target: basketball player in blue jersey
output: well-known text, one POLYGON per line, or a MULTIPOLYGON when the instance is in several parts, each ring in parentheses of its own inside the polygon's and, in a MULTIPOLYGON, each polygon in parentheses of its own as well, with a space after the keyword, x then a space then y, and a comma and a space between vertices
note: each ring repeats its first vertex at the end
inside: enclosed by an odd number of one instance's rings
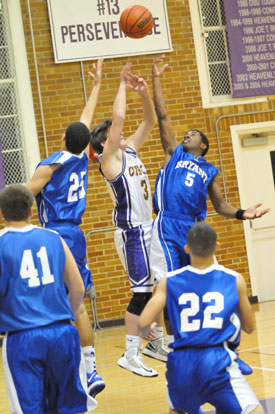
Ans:
POLYGON ((200 406, 207 402, 213 405, 216 409, 217 414, 264 413, 256 397, 243 376, 236 362, 236 355, 228 346, 228 342, 241 328, 248 333, 253 333, 253 316, 252 309, 247 296, 246 284, 242 275, 215 263, 214 253, 217 245, 215 230, 206 223, 201 222, 196 224, 189 230, 185 250, 191 256, 191 264, 175 271, 170 272, 160 282, 153 298, 149 301, 139 319, 139 324, 143 336, 151 335, 155 319, 167 304, 169 315, 175 340, 170 346, 174 350, 168 354, 167 371, 166 373, 170 413, 180 413, 197 414, 200 406))
MULTIPOLYGON (((126 348, 125 352, 118 362, 119 366, 139 375, 149 377, 158 375, 156 371, 146 365, 140 353, 140 338, 137 324, 138 318, 147 302, 151 297, 153 286, 153 282, 150 271, 148 253, 151 236, 152 222, 152 210, 150 186, 146 170, 137 153, 156 121, 154 110, 146 82, 129 72, 130 64, 126 64, 121 73, 121 79, 119 89, 114 103, 112 120, 105 121, 94 129, 91 134, 91 144, 94 150, 100 154, 100 170, 106 180, 108 188, 114 203, 113 221, 117 228, 115 235, 115 244, 121 260, 128 274, 131 290, 133 294, 125 314, 126 336, 126 348), (140 94, 143 105, 143 120, 134 134, 124 140, 123 129, 126 107, 126 86, 140 94)), ((154 353, 150 356, 167 361, 167 351, 164 346, 163 333, 163 327, 159 326, 156 329, 156 339, 154 343, 154 353)))
POLYGON ((97 402, 87 394, 87 387, 85 363, 82 356, 78 332, 71 322, 81 303, 84 292, 84 285, 76 263, 67 245, 56 232, 31 225, 30 218, 33 195, 24 185, 11 185, 0 193, 0 213, 5 221, 5 227, 0 233, 0 331, 5 333, 2 349, 3 363, 11 412, 18 414, 74 413, 85 412, 96 408, 97 402))
MULTIPOLYGON (((152 238, 150 252, 150 263, 152 273, 157 283, 167 271, 175 270, 189 264, 189 257, 182 248, 186 241, 186 236, 190 227, 197 221, 205 220, 207 212, 206 201, 208 194, 217 213, 227 217, 241 219, 241 220, 258 218, 267 213, 270 209, 259 210, 260 203, 245 210, 237 209, 224 200, 219 186, 218 175, 218 169, 204 159, 209 147, 208 138, 200 131, 195 129, 186 132, 181 143, 177 142, 166 108, 160 81, 160 77, 168 65, 158 66, 165 59, 163 55, 154 61, 152 69, 152 77, 155 109, 158 119, 161 140, 165 155, 163 166, 157 178, 156 189, 154 196, 154 207, 158 215, 153 226, 152 238)), ((170 331, 166 313, 165 312, 166 326, 169 335, 170 331)))
MULTIPOLYGON (((71 250, 76 261, 83 279, 86 291, 92 286, 91 273, 87 266, 86 258, 86 241, 83 233, 79 226, 81 222, 81 218, 85 210, 87 193, 90 128, 98 98, 101 83, 102 65, 101 59, 93 67, 95 73, 89 72, 93 79, 93 88, 87 103, 81 115, 80 122, 76 122, 68 126, 62 139, 60 151, 53 154, 39 164, 31 180, 27 185, 35 196, 37 205, 40 223, 46 228, 56 230, 64 239, 71 250)), ((76 315, 76 326, 80 335, 82 350, 86 364, 89 394, 93 397, 105 388, 105 383, 96 371, 94 344, 94 336, 91 324, 84 303, 82 303, 76 315)))

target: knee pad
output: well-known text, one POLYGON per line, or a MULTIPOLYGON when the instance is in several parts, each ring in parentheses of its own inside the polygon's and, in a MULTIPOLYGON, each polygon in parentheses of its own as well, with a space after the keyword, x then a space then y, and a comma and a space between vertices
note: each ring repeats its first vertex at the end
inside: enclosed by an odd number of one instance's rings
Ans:
POLYGON ((134 293, 128 305, 127 310, 130 313, 139 316, 142 312, 145 306, 152 296, 152 293, 150 292, 136 292, 138 293, 134 293))

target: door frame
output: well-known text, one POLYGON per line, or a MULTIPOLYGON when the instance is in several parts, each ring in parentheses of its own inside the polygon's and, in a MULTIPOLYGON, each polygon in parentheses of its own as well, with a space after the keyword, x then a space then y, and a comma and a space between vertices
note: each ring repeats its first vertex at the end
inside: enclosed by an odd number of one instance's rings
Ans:
MULTIPOLYGON (((241 189, 245 188, 245 180, 242 171, 243 166, 241 160, 241 138, 245 135, 249 134, 253 134, 260 133, 258 134, 266 133, 275 134, 275 121, 268 121, 264 122, 234 125, 230 126, 235 165, 239 192, 240 201, 242 206, 245 206, 245 198, 244 194, 241 189)), ((248 220, 243 222, 246 245, 247 254, 251 285, 252 295, 254 296, 258 296, 259 292, 257 275, 254 266, 254 261, 252 245, 252 241, 250 225, 250 221, 248 220)))

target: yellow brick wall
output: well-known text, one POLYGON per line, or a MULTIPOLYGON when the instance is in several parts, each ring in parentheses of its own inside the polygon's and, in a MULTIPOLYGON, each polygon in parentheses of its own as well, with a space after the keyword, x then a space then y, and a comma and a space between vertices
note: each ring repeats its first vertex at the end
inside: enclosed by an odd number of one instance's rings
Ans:
MULTIPOLYGON (((274 101, 262 104, 241 105, 210 109, 203 109, 201 98, 189 7, 187 2, 167 0, 167 4, 171 34, 174 51, 167 56, 169 67, 166 71, 162 83, 168 109, 176 135, 180 140, 186 130, 193 128, 200 129, 210 138, 210 149, 206 159, 220 168, 215 123, 220 115, 241 112, 270 109, 274 108, 274 101)), ((61 137, 68 124, 78 120, 84 105, 84 98, 79 63, 54 64, 47 5, 45 1, 31 0, 31 9, 43 107, 49 153, 58 150, 61 137)), ((130 297, 129 286, 126 274, 121 265, 113 244, 113 231, 92 233, 88 240, 89 261, 97 294, 98 317, 100 321, 123 318, 126 306, 130 297)), ((245 243, 242 223, 236 220, 227 219, 213 214, 208 220, 217 230, 221 246, 217 258, 221 264, 231 267, 244 274, 251 294, 245 243)), ((82 227, 85 233, 91 230, 97 230, 112 226, 111 218, 112 204, 103 179, 99 174, 97 162, 93 162, 90 166, 87 205, 82 227)), ((229 202, 240 208, 238 189, 230 133, 230 125, 271 120, 271 114, 231 117, 222 120, 219 124, 224 172, 229 202)), ((111 116, 113 103, 119 83, 119 73, 128 58, 106 59, 104 65, 102 87, 94 121, 94 125, 111 116)), ((40 112, 27 5, 27 0, 21 0, 21 4, 36 117, 41 156, 45 157, 41 116, 40 112)), ((156 175, 162 163, 163 154, 156 126, 139 154, 148 170, 152 191, 156 175)), ((127 116, 125 124, 125 137, 136 129, 142 117, 141 103, 135 93, 129 91, 127 99, 127 116)), ((145 78, 151 89, 151 65, 155 55, 146 55, 138 57, 131 56, 132 70, 136 74, 145 78)), ((93 63, 88 61, 83 64, 88 94, 92 86, 88 73, 93 63)), ((213 207, 209 204, 209 213, 214 213, 213 207)), ((90 313, 89 299, 85 299, 90 313)))

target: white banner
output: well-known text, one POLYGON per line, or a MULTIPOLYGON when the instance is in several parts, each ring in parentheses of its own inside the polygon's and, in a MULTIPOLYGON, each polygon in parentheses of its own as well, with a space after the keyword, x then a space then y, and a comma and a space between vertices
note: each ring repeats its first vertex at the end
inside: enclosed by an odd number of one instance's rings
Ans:
POLYGON ((120 15, 126 8, 139 3, 129 4, 129 0, 48 0, 48 6, 51 29, 54 54, 56 63, 61 63, 102 58, 113 58, 117 57, 158 53, 162 53, 173 50, 171 42, 166 4, 166 0, 142 0, 142 5, 148 8, 151 12, 154 18, 154 25, 151 33, 145 37, 140 39, 134 39, 127 37, 121 30, 119 24, 120 15))

